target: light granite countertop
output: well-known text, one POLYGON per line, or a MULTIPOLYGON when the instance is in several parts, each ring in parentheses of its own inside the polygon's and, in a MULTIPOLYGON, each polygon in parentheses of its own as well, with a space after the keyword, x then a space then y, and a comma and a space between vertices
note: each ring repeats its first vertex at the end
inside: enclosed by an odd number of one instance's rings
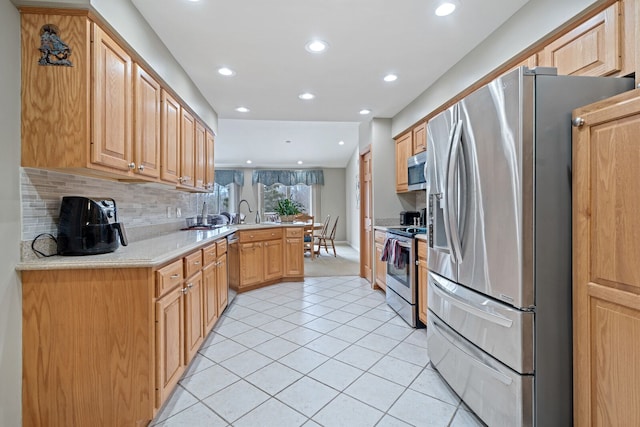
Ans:
POLYGON ((279 223, 262 223, 260 224, 241 224, 226 226, 212 230, 182 230, 134 242, 130 242, 128 246, 121 246, 113 252, 104 254, 80 256, 56 256, 22 261, 16 267, 17 271, 35 270, 78 269, 101 268, 122 268, 155 267, 176 259, 211 242, 224 237, 236 231, 265 228, 280 227, 292 227, 303 226, 303 224, 279 223))

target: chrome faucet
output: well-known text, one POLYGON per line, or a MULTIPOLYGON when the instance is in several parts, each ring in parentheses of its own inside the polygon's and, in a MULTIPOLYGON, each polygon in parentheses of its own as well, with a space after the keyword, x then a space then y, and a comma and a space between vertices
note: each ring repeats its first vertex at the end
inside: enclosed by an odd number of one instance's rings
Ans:
POLYGON ((241 219, 240 221, 241 216, 240 207, 243 202, 245 202, 246 203, 250 214, 252 211, 248 201, 246 199, 242 199, 238 204, 237 209, 236 223, 241 223, 241 219))

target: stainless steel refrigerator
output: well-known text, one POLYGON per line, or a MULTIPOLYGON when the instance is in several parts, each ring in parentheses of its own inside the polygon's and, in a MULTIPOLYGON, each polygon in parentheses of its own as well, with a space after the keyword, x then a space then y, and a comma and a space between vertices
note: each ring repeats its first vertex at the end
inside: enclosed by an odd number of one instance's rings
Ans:
POLYGON ((426 167, 429 246, 428 253, 428 353, 433 365, 468 406, 489 426, 570 426, 572 421, 571 230, 571 110, 633 88, 633 79, 622 78, 557 76, 554 68, 529 69, 522 66, 479 89, 428 122, 426 167))

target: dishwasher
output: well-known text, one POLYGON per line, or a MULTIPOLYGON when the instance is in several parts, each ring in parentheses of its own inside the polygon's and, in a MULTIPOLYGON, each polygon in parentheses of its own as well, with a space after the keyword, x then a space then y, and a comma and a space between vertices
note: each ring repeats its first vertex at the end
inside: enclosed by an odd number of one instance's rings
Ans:
MULTIPOLYGON (((234 265, 238 265, 239 261, 237 258, 239 255, 238 249, 238 245, 239 239, 236 233, 233 233, 227 236, 228 252, 228 272, 230 272, 234 265)), ((229 307, 233 301, 237 294, 236 290, 232 289, 232 287, 228 285, 228 298, 227 307, 229 307)), ((231 279, 228 275, 227 283, 230 284, 231 279)))

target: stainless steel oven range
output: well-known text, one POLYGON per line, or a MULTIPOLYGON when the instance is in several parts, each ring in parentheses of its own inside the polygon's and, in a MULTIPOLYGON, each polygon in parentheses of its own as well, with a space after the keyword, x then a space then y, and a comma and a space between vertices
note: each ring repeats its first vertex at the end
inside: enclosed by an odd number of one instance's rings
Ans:
POLYGON ((386 302, 396 312, 412 327, 425 327, 418 319, 417 270, 417 246, 415 240, 415 234, 426 233, 426 228, 412 227, 387 227, 385 247, 387 263, 386 286, 386 302))

